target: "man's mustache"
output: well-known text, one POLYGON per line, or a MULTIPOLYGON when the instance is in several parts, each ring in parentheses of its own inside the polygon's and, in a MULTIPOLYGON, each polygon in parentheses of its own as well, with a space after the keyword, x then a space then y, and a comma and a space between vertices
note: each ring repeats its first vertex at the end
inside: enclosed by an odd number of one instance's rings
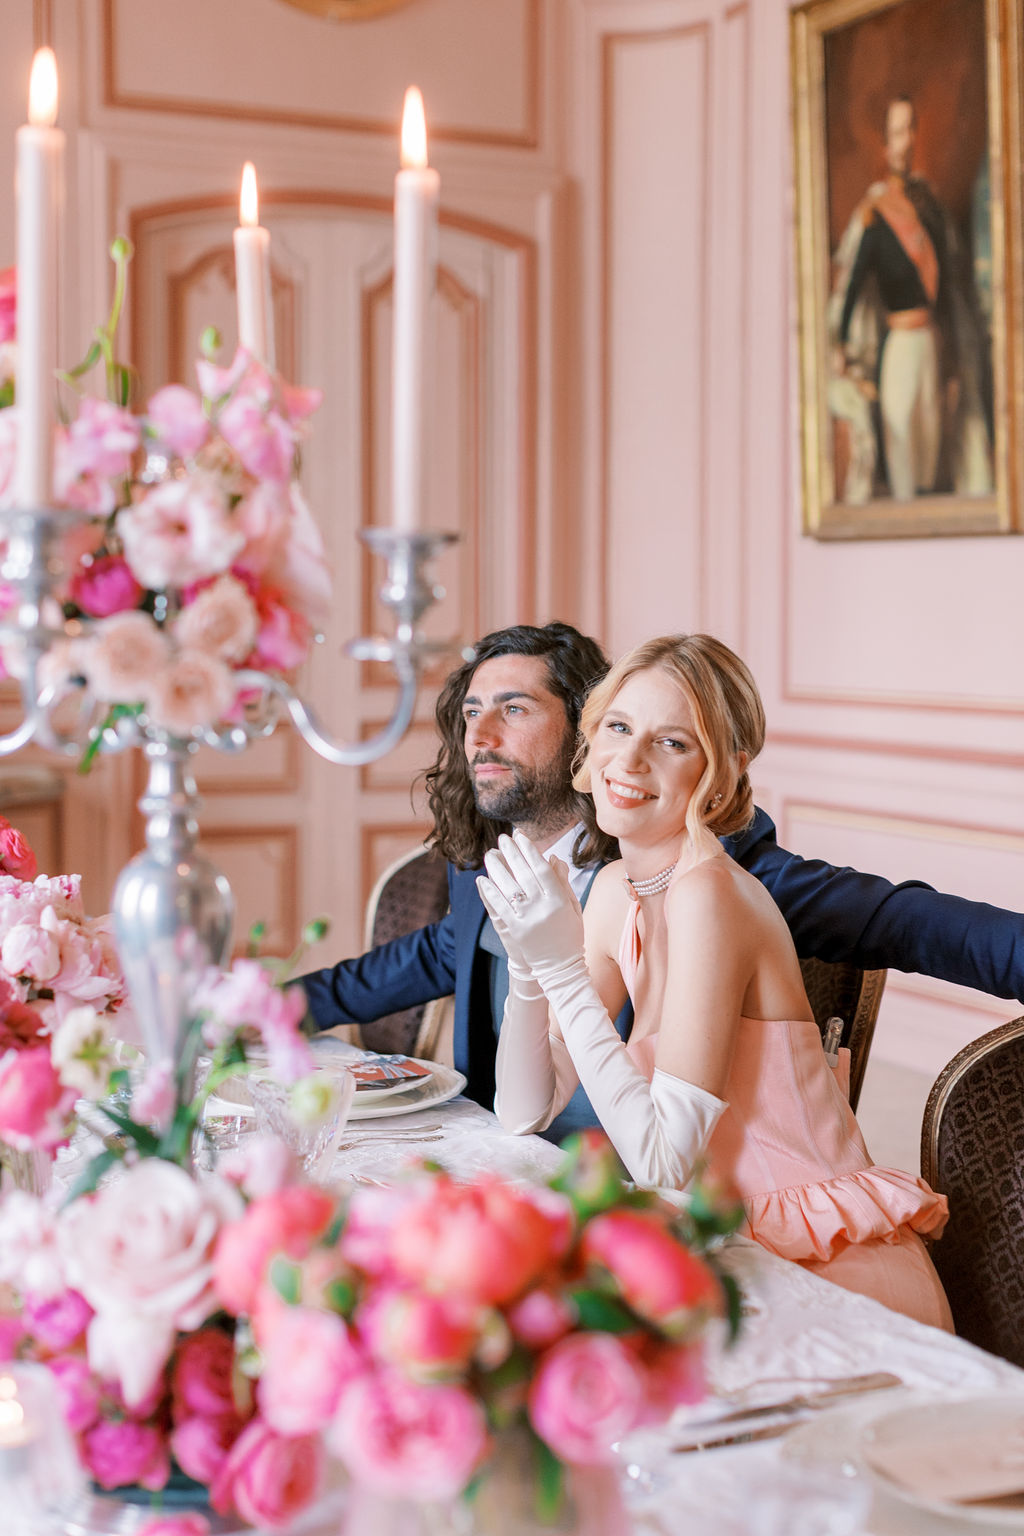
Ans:
POLYGON ((513 770, 517 765, 512 761, 505 759, 494 753, 478 752, 471 761, 471 766, 474 767, 488 764, 492 764, 505 767, 513 770))

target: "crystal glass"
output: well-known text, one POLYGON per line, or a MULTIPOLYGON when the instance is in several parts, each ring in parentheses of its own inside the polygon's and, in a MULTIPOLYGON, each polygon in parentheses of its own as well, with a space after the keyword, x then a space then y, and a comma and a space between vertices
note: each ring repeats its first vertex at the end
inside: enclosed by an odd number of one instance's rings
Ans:
POLYGON ((5 1362, 0 1368, 0 1507, 3 1511, 0 1524, 5 1536, 34 1536, 51 1526, 47 1523, 52 1512, 77 1496, 84 1484, 84 1475, 58 1402, 54 1379, 44 1365, 26 1362, 5 1362))
POLYGON ((261 1069, 249 1074, 248 1083, 258 1130, 279 1137, 297 1154, 310 1178, 323 1181, 329 1177, 336 1150, 356 1092, 355 1078, 345 1067, 315 1070, 297 1086, 283 1084, 261 1069))

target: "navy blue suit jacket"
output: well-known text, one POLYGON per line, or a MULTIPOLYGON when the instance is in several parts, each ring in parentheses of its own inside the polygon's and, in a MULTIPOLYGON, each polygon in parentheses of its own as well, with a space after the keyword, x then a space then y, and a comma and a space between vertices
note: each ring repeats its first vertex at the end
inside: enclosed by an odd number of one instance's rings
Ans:
MULTIPOLYGON (((1005 998, 1024 998, 1024 915, 939 893, 922 882, 892 883, 880 877, 801 858, 779 847, 773 821, 760 809, 744 834, 722 840, 726 850, 767 887, 786 919, 800 957, 852 962, 864 969, 888 968, 931 975, 1005 998)), ((387 943, 362 956, 302 977, 314 1023, 322 1029, 345 1023, 367 1023, 398 1010, 455 993, 454 1063, 468 1078, 467 1094, 488 1107, 493 1105, 495 1036, 485 955, 477 948, 485 913, 474 884, 478 871, 449 868, 450 911, 438 922, 387 943)))

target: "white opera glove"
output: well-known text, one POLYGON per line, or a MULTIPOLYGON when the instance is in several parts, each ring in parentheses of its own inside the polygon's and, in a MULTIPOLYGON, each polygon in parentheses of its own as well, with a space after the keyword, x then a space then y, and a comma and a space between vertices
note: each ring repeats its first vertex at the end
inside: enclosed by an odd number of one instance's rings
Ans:
POLYGON ((546 977, 545 990, 582 1084, 601 1123, 634 1181, 646 1187, 686 1188, 727 1103, 698 1086, 656 1068, 650 1083, 631 1059, 595 989, 584 964, 580 961, 546 977))
POLYGON ((584 957, 584 932, 581 906, 570 886, 567 866, 557 859, 550 863, 524 834, 517 832, 512 837, 502 834, 497 850, 490 850, 485 857, 487 876, 477 880, 478 891, 513 964, 526 969, 544 986, 545 976, 584 957))
POLYGON ((498 1039, 495 1069, 495 1112, 505 1130, 518 1135, 544 1130, 567 1103, 579 1082, 570 1054, 563 1042, 549 1034, 549 1004, 538 984, 528 977, 525 982, 510 968, 510 986, 498 1039))

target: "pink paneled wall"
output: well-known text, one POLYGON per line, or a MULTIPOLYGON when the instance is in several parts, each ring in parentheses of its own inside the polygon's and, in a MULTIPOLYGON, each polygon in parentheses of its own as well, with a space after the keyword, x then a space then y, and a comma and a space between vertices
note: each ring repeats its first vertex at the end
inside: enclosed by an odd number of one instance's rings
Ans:
MULTIPOLYGON (((14 126, 21 118, 33 10, 49 19, 67 71, 75 248, 67 328, 84 337, 106 295, 105 242, 126 220, 139 235, 136 347, 160 371, 169 355, 166 304, 195 305, 187 274, 229 239, 232 197, 243 158, 257 159, 292 301, 296 363, 340 417, 310 456, 311 493, 339 566, 338 641, 358 631, 372 588, 353 560, 353 527, 377 505, 386 419, 388 223, 400 91, 415 76, 425 91, 443 192, 442 450, 435 466, 434 505, 464 524, 447 627, 464 635, 521 618, 568 617, 598 635, 613 653, 659 630, 703 627, 720 634, 750 658, 764 691, 771 732, 755 781, 788 847, 1012 906, 1024 904, 1024 691, 1021 680, 1024 539, 1015 537, 822 544, 801 530, 789 119, 789 14, 784 0, 415 0, 361 23, 330 23, 277 0, 0 0, 5 88, 0 127, 0 266, 14 258, 10 192, 14 126)), ((408 807, 407 778, 432 755, 428 697, 399 761, 310 789, 299 764, 274 769, 285 796, 273 815, 294 829, 293 898, 301 915, 329 906, 339 916, 332 949, 357 947, 362 891, 383 860, 414 841, 422 819, 408 807)), ((890 979, 875 1055, 934 1073, 963 1041, 1018 1009, 915 978, 890 979)), ((379 677, 350 685, 344 663, 321 659, 313 684, 339 728, 378 720, 388 701, 379 677)), ((214 786, 210 799, 222 842, 242 839, 244 796, 214 786)), ((97 807, 86 800, 70 821, 70 846, 102 860, 89 841, 97 807)))

